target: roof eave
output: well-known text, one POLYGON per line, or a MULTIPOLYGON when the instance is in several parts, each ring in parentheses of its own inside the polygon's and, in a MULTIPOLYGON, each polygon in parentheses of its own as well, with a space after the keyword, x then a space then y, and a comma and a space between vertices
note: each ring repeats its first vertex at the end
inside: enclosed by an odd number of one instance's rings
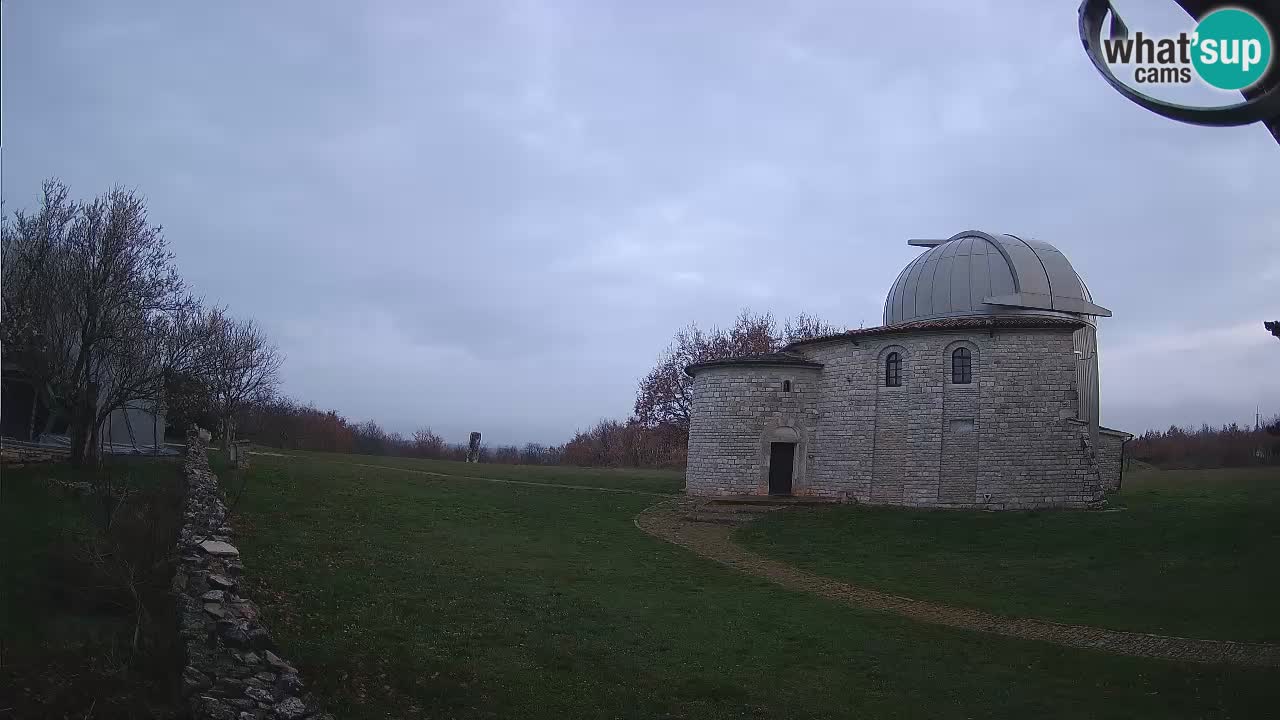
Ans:
POLYGON ((802 360, 788 360, 784 359, 772 360, 754 360, 742 358, 727 358, 722 360, 715 360, 692 364, 684 368, 684 373, 690 377, 694 377, 696 373, 702 370, 715 367, 789 367, 805 369, 822 369, 823 363, 802 360))
POLYGON ((1047 318, 1041 315, 1007 316, 990 315, 957 318, 908 321, 910 322, 847 331, 843 333, 794 341, 783 348, 785 353, 798 346, 843 340, 854 340, 864 337, 921 332, 958 332, 968 330, 1003 329, 1042 329, 1058 327, 1065 328, 1070 327, 1079 328, 1090 324, 1083 319, 1064 317, 1047 318), (973 322, 966 325, 947 325, 948 320, 964 320, 973 322), (1052 323, 1046 323, 1047 319, 1057 321, 1052 323))

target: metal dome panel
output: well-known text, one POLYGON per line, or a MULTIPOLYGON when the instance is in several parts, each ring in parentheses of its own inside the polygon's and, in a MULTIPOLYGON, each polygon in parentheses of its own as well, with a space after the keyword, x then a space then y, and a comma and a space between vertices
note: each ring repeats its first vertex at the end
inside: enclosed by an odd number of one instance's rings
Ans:
POLYGON ((978 231, 966 231, 946 240, 914 240, 910 243, 931 248, 903 268, 886 298, 883 324, 890 325, 926 319, 973 315, 1026 314, 1068 315, 1090 321, 1091 316, 1111 316, 1110 311, 1094 304, 1083 281, 1059 249, 1046 242, 1009 235, 994 235, 978 231))

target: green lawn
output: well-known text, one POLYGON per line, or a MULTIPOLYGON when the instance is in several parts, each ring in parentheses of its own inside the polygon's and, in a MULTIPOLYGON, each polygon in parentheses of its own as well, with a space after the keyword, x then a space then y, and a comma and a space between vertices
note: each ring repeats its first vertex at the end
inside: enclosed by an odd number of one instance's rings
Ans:
MULTIPOLYGON (((381 466, 416 471, 421 480, 423 472, 457 476, 472 476, 552 484, 581 485, 656 493, 682 493, 684 486, 683 471, 632 469, 621 469, 605 472, 595 469, 566 466, 540 466, 493 464, 471 464, 454 461, 297 451, 287 451, 263 447, 255 448, 256 452, 282 453, 290 456, 343 464, 381 466)), ((256 455, 253 458, 271 458, 256 455)))
POLYGON ((61 463, 5 467, 0 478, 0 590, 0 717, 167 717, 177 711, 176 689, 181 667, 176 640, 176 623, 168 590, 173 571, 166 560, 172 552, 180 517, 181 469, 176 461, 113 459, 104 470, 78 470, 61 463), (99 499, 50 487, 49 478, 86 483, 101 473, 128 480, 129 494, 106 534, 106 511, 99 499), (145 611, 136 649, 132 643, 138 611, 117 560, 132 564, 145 611))
MULTIPOLYGON (((573 718, 908 717, 1260 717, 1280 702, 1280 672, 1138 660, 922 625, 793 593, 720 566, 639 532, 632 520, 654 497, 457 480, 353 466, 351 461, 435 469, 441 464, 310 455, 290 458, 254 457, 247 493, 235 521, 256 597, 285 653, 339 717, 573 718)), ((647 489, 678 486, 676 475, 449 464, 453 472, 647 489)))
POLYGON ((1148 471, 1126 475, 1123 493, 1111 502, 1120 512, 1036 512, 990 513, 855 507, 775 514, 736 533, 738 541, 758 551, 824 575, 910 597, 931 599, 1011 615, 1200 638, 1280 642, 1280 473, 1274 469, 1194 471, 1148 471))

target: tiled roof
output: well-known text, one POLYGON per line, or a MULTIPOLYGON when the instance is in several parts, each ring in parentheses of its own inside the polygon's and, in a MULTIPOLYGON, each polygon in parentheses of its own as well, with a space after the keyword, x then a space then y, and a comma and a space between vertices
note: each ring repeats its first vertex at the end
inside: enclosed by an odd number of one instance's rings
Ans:
POLYGON ((697 371, 709 367, 751 365, 774 366, 794 366, 816 368, 821 368, 822 364, 807 359, 799 355, 783 351, 738 356, 692 364, 685 368, 685 373, 692 377, 697 371))

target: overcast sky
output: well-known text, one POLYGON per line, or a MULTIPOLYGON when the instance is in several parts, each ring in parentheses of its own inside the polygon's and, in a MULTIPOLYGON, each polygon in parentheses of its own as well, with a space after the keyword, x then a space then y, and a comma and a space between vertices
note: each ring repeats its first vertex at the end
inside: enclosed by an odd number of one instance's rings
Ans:
MULTIPOLYGON (((1280 412, 1280 342, 1264 333, 1263 319, 1280 319, 1280 149, 1263 128, 1201 129, 1165 120, 1127 102, 1096 75, 1076 37, 1076 2, 894 2, 875 12, 849 10, 852 3, 748 2, 79 2, 6 0, 3 4, 3 193, 6 211, 34 205, 42 178, 56 175, 85 197, 119 183, 142 190, 196 293, 263 323, 287 356, 283 389, 291 396, 405 433, 428 424, 454 442, 479 429, 488 443, 560 441, 599 418, 628 415, 637 381, 681 324, 727 324, 743 306, 784 317, 803 310, 851 327, 880 325, 884 296, 900 269, 918 253, 905 240, 977 229, 1036 237, 1058 245, 1113 317, 1099 322, 1103 423, 1132 431, 1178 423, 1252 421, 1254 410, 1280 412)), ((1128 0, 1125 20, 1179 21, 1171 0, 1128 0)))

